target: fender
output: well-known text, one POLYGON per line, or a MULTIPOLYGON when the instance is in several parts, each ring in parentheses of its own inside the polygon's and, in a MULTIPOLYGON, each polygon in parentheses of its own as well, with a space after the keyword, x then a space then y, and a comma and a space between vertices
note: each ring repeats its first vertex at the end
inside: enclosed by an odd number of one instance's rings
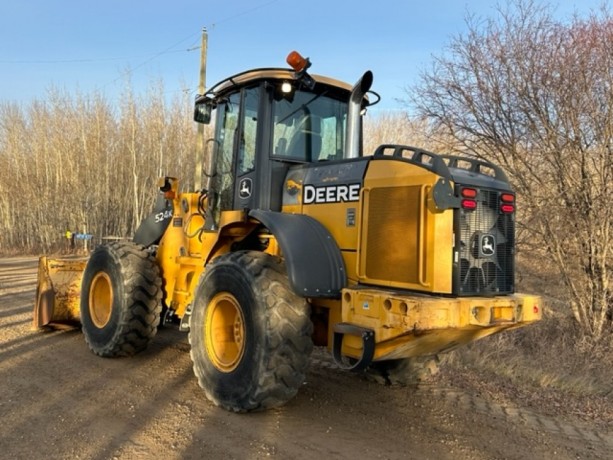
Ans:
POLYGON ((259 210, 251 210, 248 215, 257 220, 267 227, 276 238, 284 256, 290 284, 295 293, 303 297, 338 298, 341 294, 341 290, 346 286, 347 280, 345 267, 341 252, 335 240, 324 226, 310 216, 259 210))
POLYGON ((144 220, 140 224, 135 233, 133 240, 136 244, 141 244, 146 247, 159 243, 161 238, 168 227, 173 215, 173 201, 165 199, 163 194, 159 194, 152 213, 144 220))

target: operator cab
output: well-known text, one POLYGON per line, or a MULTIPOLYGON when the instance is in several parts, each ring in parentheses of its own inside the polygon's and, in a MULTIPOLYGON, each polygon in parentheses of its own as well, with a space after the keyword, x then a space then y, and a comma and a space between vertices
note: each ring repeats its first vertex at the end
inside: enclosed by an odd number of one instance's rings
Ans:
MULTIPOLYGON (((217 84, 196 100, 194 117, 197 122, 206 123, 215 120, 215 138, 208 141, 209 154, 205 171, 211 214, 207 220, 207 230, 216 230, 222 211, 249 209, 281 211, 282 186, 289 169, 293 166, 345 159, 352 155, 346 147, 348 128, 361 134, 361 119, 357 118, 359 126, 348 126, 352 88, 345 83, 322 76, 312 76, 305 72, 310 62, 298 56, 302 61, 297 63, 296 70, 271 68, 253 70, 235 75, 217 84)), ((368 104, 363 94, 360 98, 360 106, 368 104)), ((362 155, 359 150, 353 156, 362 155)))

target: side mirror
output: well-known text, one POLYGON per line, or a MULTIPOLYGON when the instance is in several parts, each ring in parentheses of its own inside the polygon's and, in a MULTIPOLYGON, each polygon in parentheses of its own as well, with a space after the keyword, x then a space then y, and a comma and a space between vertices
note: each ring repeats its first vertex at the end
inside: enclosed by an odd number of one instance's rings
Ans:
POLYGON ((210 124, 212 111, 214 107, 214 103, 212 99, 208 97, 204 96, 198 96, 195 103, 194 114, 194 120, 199 123, 206 124, 210 124))

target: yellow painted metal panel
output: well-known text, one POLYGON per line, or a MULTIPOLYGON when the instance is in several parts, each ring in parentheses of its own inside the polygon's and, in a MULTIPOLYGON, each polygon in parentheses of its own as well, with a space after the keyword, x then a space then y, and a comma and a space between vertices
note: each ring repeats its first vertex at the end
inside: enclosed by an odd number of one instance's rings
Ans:
MULTIPOLYGON (((438 353, 506 329, 524 326, 541 319, 542 315, 541 299, 537 296, 530 296, 521 294, 488 298, 473 297, 459 298, 450 298, 419 295, 401 294, 396 291, 373 289, 343 289, 341 321, 374 330, 376 344, 375 359, 394 359, 438 353)), ((361 355, 361 341, 356 337, 346 337, 343 343, 343 353, 357 358, 361 355)))
POLYGON ((360 233, 358 247, 360 254, 356 271, 360 281, 369 284, 444 294, 451 293, 452 287, 453 244, 453 210, 437 210, 433 208, 431 194, 439 176, 415 165, 397 161, 373 161, 369 166, 364 183, 360 233))

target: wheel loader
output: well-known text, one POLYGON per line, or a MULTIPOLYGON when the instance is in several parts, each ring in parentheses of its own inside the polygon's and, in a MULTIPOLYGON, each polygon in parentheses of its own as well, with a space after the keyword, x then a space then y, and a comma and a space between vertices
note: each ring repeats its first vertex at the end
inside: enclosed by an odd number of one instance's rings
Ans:
POLYGON ((475 158, 436 154, 410 145, 385 144, 370 153, 362 150, 362 122, 364 111, 379 99, 371 89, 373 77, 369 70, 352 86, 328 77, 309 74, 310 61, 293 51, 286 59, 290 67, 249 70, 227 78, 196 98, 193 118, 199 123, 214 123, 214 137, 207 142, 203 190, 183 192, 178 178, 161 177, 156 205, 129 241, 98 245, 87 259, 40 259, 34 321, 36 327, 79 321, 90 351, 103 357, 128 356, 146 349, 162 321, 189 333, 194 373, 209 400, 228 410, 242 412, 271 408, 289 402, 304 381, 313 347, 326 347, 342 368, 390 377, 404 372, 416 358, 433 356, 495 333, 524 326, 541 319, 542 309, 540 297, 515 293, 514 270, 516 197, 504 172, 496 165, 475 158))

